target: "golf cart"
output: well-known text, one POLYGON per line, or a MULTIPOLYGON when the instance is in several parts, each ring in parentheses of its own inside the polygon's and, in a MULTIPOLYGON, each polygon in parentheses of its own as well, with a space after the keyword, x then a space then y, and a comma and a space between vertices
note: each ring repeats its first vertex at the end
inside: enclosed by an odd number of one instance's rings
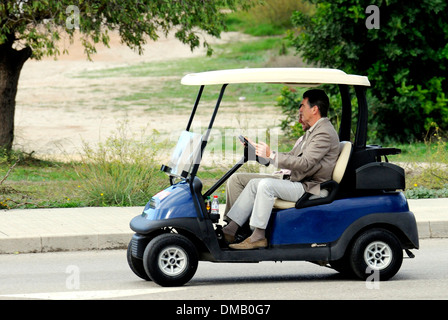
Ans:
POLYGON ((394 276, 401 267, 404 250, 411 259, 410 249, 419 249, 419 241, 415 218, 402 191, 405 187, 405 177, 403 168, 388 162, 387 156, 399 153, 399 149, 382 147, 377 145, 366 145, 368 109, 365 93, 370 84, 367 77, 347 74, 341 70, 314 68, 256 68, 213 71, 186 75, 181 80, 182 85, 199 85, 199 91, 186 128, 182 133, 169 162, 161 168, 169 177, 171 185, 152 197, 141 214, 131 220, 130 227, 135 233, 128 246, 127 257, 131 269, 138 276, 146 280, 151 280, 162 286, 178 286, 187 283, 195 274, 199 261, 223 262, 308 261, 332 268, 342 273, 365 280, 374 273, 377 280, 386 280, 394 276), (245 144, 243 157, 209 189, 204 191, 202 183, 197 175, 207 142, 227 86, 238 83, 276 83, 309 87, 325 84, 333 84, 339 87, 342 104, 342 114, 339 133, 340 142, 340 154, 331 180, 323 183, 320 187, 329 191, 328 197, 316 199, 307 193, 295 203, 277 199, 266 232, 269 244, 267 248, 252 250, 231 250, 224 241, 219 216, 208 213, 205 202, 226 180, 248 161, 257 161, 263 165, 265 159, 257 157, 251 143, 245 144), (209 85, 220 85, 221 89, 207 129, 203 135, 190 131, 204 88, 209 85), (357 125, 353 142, 351 138, 352 109, 349 87, 353 85, 357 99, 357 125))

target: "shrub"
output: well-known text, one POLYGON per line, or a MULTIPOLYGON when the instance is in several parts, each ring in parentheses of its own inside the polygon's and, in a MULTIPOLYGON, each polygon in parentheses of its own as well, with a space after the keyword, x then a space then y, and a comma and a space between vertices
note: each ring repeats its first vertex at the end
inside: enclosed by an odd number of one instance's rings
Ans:
POLYGON ((299 109, 302 97, 296 90, 287 87, 283 87, 281 91, 281 95, 277 99, 277 105, 282 109, 282 113, 286 116, 284 120, 281 121, 280 126, 286 138, 291 139, 296 139, 303 134, 302 126, 298 123, 298 119, 299 109))
POLYGON ((76 166, 77 172, 83 182, 80 186, 86 197, 89 205, 105 206, 110 205, 125 206, 144 205, 154 193, 162 189, 167 182, 165 175, 160 172, 156 160, 156 156, 164 142, 159 141, 159 134, 155 131, 147 137, 142 136, 139 140, 132 137, 126 125, 120 125, 116 134, 108 138, 104 143, 99 143, 95 149, 84 142, 84 153, 81 164, 76 166))
POLYGON ((378 101, 371 110, 376 127, 377 135, 380 140, 387 138, 404 142, 422 140, 432 121, 437 120, 441 129, 448 130, 448 81, 447 77, 448 67, 448 23, 448 2, 436 0, 402 2, 398 0, 382 1, 361 0, 357 1, 337 0, 325 1, 309 0, 317 6, 313 15, 307 15, 297 11, 292 17, 292 22, 297 28, 297 33, 289 33, 292 44, 307 62, 325 67, 338 68, 346 72, 368 76, 372 84, 371 91, 378 101), (367 18, 366 9, 369 5, 377 5, 380 13, 379 29, 367 29, 366 24, 367 18))
POLYGON ((447 198, 448 196, 448 186, 447 184, 444 188, 440 189, 430 189, 423 187, 418 187, 407 190, 405 192, 406 197, 410 199, 417 199, 438 198, 447 198))

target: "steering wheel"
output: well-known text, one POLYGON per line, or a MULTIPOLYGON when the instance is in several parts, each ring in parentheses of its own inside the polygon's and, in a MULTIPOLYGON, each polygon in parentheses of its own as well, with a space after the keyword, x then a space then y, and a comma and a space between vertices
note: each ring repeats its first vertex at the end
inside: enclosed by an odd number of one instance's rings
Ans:
POLYGON ((254 160, 263 165, 268 166, 269 166, 270 162, 269 159, 257 156, 255 146, 251 144, 248 140, 248 139, 241 135, 239 135, 240 142, 241 141, 244 145, 244 161, 246 162, 250 160, 254 160))

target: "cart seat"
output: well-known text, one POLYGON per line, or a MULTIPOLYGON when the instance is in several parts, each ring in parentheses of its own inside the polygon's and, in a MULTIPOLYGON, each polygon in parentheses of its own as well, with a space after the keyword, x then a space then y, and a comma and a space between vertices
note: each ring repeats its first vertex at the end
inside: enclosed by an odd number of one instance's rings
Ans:
POLYGON ((295 207, 300 208, 307 207, 315 205, 323 204, 332 202, 334 199, 338 190, 339 185, 344 175, 349 160, 351 155, 352 147, 351 142, 347 141, 340 141, 340 151, 339 156, 332 174, 332 180, 326 181, 321 184, 321 190, 328 190, 328 195, 324 197, 320 197, 309 193, 305 193, 297 202, 293 202, 287 201, 277 198, 274 203, 274 209, 287 209, 295 207))

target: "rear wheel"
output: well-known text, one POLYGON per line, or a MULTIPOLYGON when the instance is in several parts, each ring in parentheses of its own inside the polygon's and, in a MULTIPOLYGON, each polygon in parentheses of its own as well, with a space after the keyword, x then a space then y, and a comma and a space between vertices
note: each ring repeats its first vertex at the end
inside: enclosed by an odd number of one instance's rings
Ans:
POLYGON ((387 230, 379 228, 368 230, 360 235, 355 241, 350 253, 350 264, 355 275, 362 279, 366 279, 373 273, 377 272, 379 276, 379 280, 388 280, 396 274, 400 268, 403 260, 403 251, 400 242, 394 234, 387 230))
POLYGON ((338 260, 334 260, 329 262, 329 263, 331 267, 332 268, 345 276, 349 277, 353 277, 354 275, 353 271, 350 264, 349 258, 345 254, 343 257, 338 260))
POLYGON ((190 280, 194 275, 197 269, 198 263, 198 253, 193 243, 186 237, 182 235, 169 233, 160 235, 151 240, 145 250, 143 258, 143 265, 146 272, 154 282, 162 286, 181 286, 190 280))

